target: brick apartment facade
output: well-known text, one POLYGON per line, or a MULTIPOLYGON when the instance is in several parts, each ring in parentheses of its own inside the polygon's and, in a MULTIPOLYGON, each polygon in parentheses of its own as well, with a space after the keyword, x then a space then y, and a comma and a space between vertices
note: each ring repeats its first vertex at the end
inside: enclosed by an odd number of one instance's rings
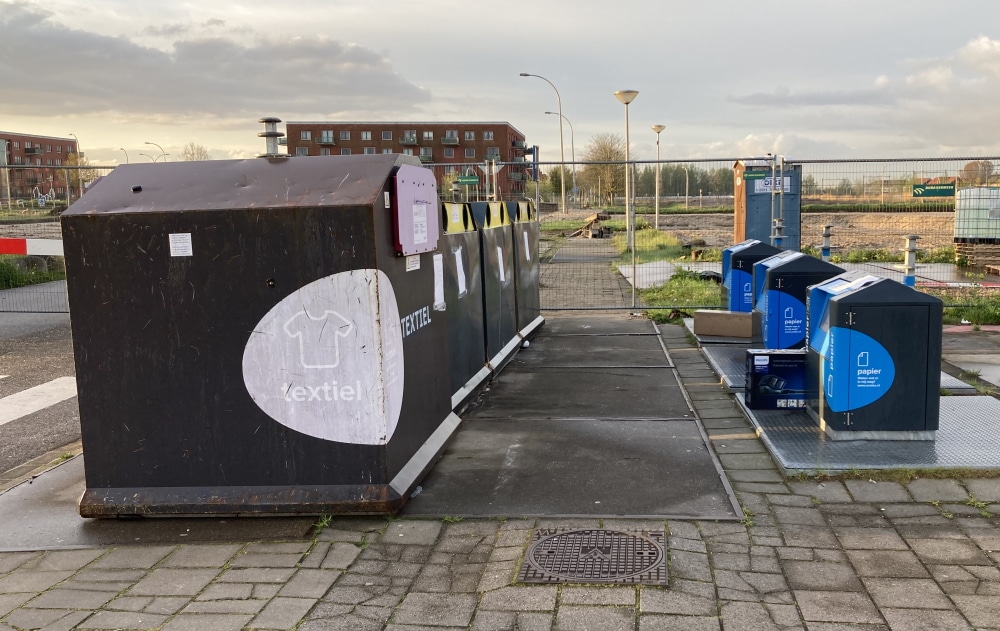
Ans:
POLYGON ((0 197, 6 202, 8 198, 7 190, 3 187, 9 184, 9 198, 14 200, 36 197, 35 188, 38 194, 47 195, 53 191, 58 198, 65 198, 66 170, 53 168, 63 165, 70 154, 78 153, 77 140, 71 139, 0 131, 0 145, 6 144, 5 158, 0 167, 5 166, 6 177, 0 172, 0 197))
POLYGON ((486 160, 492 158, 504 165, 497 175, 496 190, 499 199, 511 199, 524 196, 525 182, 530 179, 530 171, 525 168, 525 135, 506 122, 341 122, 327 121, 305 122, 290 121, 286 125, 287 152, 293 156, 340 155, 396 153, 417 156, 424 163, 433 165, 441 196, 452 195, 450 182, 456 175, 478 175, 479 187, 461 187, 470 198, 485 194, 485 174, 481 168, 486 160))

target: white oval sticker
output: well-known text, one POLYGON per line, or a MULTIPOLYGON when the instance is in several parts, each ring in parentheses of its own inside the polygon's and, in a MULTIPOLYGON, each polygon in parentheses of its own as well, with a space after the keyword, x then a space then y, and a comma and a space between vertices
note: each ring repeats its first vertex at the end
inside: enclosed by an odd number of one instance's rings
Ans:
POLYGON ((403 347, 399 312, 394 292, 388 277, 379 270, 365 269, 335 274, 310 283, 283 299, 264 316, 252 332, 244 352, 242 366, 245 385, 256 404, 271 418, 289 428, 320 439, 354 444, 383 445, 391 439, 400 415, 404 384, 403 347))

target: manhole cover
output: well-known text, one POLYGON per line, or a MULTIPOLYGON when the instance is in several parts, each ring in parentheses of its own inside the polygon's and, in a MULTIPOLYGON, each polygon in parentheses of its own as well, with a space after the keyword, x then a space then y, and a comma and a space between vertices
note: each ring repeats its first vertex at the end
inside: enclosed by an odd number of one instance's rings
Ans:
POLYGON ((539 529, 535 533, 520 571, 518 581, 529 583, 600 583, 666 585, 666 570, 663 532, 633 532, 598 529, 573 530, 539 529))

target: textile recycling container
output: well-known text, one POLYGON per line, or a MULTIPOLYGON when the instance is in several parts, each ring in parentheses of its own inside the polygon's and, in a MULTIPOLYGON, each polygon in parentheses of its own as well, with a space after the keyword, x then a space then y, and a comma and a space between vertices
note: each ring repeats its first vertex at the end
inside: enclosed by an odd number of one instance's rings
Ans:
POLYGON ((472 202, 470 206, 479 232, 481 247, 481 266, 483 279, 485 334, 488 362, 493 370, 501 368, 517 350, 520 341, 517 325, 517 294, 512 226, 504 202, 472 202))
POLYGON ((722 257, 722 293, 723 303, 729 311, 742 312, 752 312, 754 304, 753 283, 753 265, 759 261, 777 254, 783 251, 756 239, 749 239, 723 250, 722 257))
POLYGON ((540 275, 539 244, 540 228, 533 202, 528 201, 504 202, 506 214, 512 221, 512 228, 514 252, 514 264, 516 279, 516 317, 518 333, 524 338, 531 336, 545 321, 540 312, 540 275))
POLYGON ((942 348, 942 301, 894 281, 869 275, 845 274, 816 285, 809 291, 809 336, 807 366, 808 378, 819 386, 817 397, 809 400, 809 412, 833 439, 932 440, 939 425, 940 367, 942 348))
POLYGON ((786 251, 755 263, 753 274, 755 289, 755 311, 759 313, 761 324, 760 328, 764 347, 770 349, 787 349, 804 347, 806 338, 806 303, 808 287, 842 273, 843 269, 835 265, 795 251, 786 251))
POLYGON ((442 217, 444 229, 441 246, 444 257, 445 302, 449 328, 448 332, 450 353, 450 383, 453 409, 457 409, 459 405, 478 389, 490 376, 491 372, 487 363, 484 318, 483 285, 480 237, 468 203, 442 203, 442 217))
POLYGON ((747 163, 740 161, 734 165, 735 186, 734 191, 734 241, 754 239, 770 244, 773 231, 773 219, 780 215, 783 221, 782 249, 797 250, 801 249, 801 165, 785 163, 783 168, 772 168, 770 162, 758 161, 747 163))
POLYGON ((116 168, 62 215, 86 480, 79 513, 86 517, 181 514, 382 513, 399 509, 459 423, 450 406, 449 358, 437 192, 434 175, 411 156, 385 155, 303 157, 124 165, 116 168))

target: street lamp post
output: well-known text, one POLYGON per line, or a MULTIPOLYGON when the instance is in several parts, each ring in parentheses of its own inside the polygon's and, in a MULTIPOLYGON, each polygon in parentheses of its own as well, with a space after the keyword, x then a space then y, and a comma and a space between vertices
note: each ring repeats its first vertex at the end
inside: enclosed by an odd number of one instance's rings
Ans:
POLYGON ((629 126, 628 105, 638 96, 638 91, 632 90, 619 90, 613 94, 625 107, 625 127, 626 133, 625 138, 626 142, 625 149, 625 197, 628 239, 628 243, 632 251, 632 308, 637 307, 636 294, 637 285, 636 268, 636 248, 634 207, 630 204, 629 143, 629 126))
MULTIPOLYGON (((144 156, 148 158, 153 162, 155 163, 159 160, 161 156, 155 156, 155 157, 149 154, 143 153, 139 153, 140 156, 144 156)), ((170 154, 165 154, 168 155, 170 154)))
POLYGON ((524 77, 535 77, 541 79, 550 85, 556 93, 559 117, 560 143, 560 161, 561 202, 563 214, 568 212, 565 183, 565 170, 564 166, 565 162, 563 133, 561 101, 561 97, 558 90, 553 83, 544 77, 537 75, 523 72, 518 75, 524 77))
POLYGON ((546 111, 545 114, 552 115, 558 115, 569 124, 571 131, 571 160, 573 163, 572 174, 574 194, 577 194, 576 162, 575 159, 575 134, 573 126, 570 120, 557 112, 546 111))
POLYGON ((656 133, 656 149, 657 153, 656 158, 655 198, 655 229, 659 231, 659 215, 660 193, 661 170, 660 157, 660 133, 665 130, 665 125, 652 125, 651 129, 656 133))
POLYGON ((153 142, 147 141, 146 140, 144 144, 146 144, 156 146, 161 152, 161 157, 163 157, 164 161, 165 163, 166 161, 166 157, 167 155, 163 149, 159 144, 153 142))
MULTIPOLYGON (((78 183, 79 185, 80 197, 82 197, 84 190, 82 175, 83 175, 81 168, 82 158, 82 151, 78 137, 73 133, 68 134, 76 140, 77 167, 78 183)), ((68 188, 72 188, 69 185, 68 188)))
POLYGON ((123 149, 125 148, 121 148, 119 149, 125 153, 126 161, 127 165, 129 162, 129 158, 127 150, 123 149))

